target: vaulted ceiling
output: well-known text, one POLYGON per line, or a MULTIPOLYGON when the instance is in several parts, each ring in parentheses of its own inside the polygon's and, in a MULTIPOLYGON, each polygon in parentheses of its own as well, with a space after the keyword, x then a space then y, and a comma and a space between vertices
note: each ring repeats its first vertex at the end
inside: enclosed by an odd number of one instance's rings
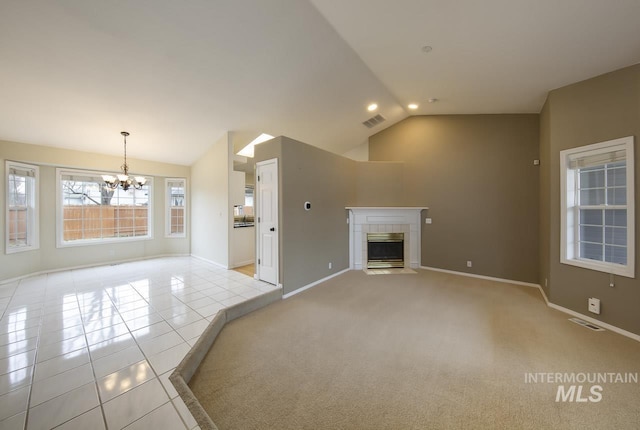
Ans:
POLYGON ((128 154, 133 157, 190 165, 227 130, 247 140, 263 132, 273 135, 285 135, 341 154, 366 141, 368 136, 412 114, 538 113, 549 90, 640 62, 640 2, 636 0, 491 0, 483 2, 472 0, 216 0, 116 0, 107 2, 95 0, 3 0, 0 4, 0 139, 111 154, 122 154, 121 130, 129 131, 128 154), (379 112, 387 121, 370 129, 361 123, 379 112), (380 107, 371 113, 366 106, 374 101, 380 107), (416 110, 408 110, 408 103, 420 104, 416 110))

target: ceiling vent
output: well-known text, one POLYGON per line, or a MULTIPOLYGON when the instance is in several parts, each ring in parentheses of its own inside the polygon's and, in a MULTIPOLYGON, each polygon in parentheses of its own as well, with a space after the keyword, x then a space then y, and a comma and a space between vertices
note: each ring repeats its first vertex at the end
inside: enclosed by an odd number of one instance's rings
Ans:
POLYGON ((364 125, 368 128, 372 128, 386 120, 382 115, 378 114, 373 117, 363 122, 363 126, 364 125))

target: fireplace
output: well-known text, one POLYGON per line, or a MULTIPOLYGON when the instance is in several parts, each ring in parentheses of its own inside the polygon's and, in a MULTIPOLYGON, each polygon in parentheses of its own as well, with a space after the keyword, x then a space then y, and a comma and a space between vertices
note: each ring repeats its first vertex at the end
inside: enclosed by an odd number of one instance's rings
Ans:
POLYGON ((403 233, 404 249, 404 268, 420 268, 421 256, 421 211, 429 209, 425 207, 347 207, 349 214, 349 246, 350 268, 354 270, 367 269, 368 261, 368 248, 367 233, 403 233))
POLYGON ((367 268, 404 268, 404 233, 367 233, 367 268))

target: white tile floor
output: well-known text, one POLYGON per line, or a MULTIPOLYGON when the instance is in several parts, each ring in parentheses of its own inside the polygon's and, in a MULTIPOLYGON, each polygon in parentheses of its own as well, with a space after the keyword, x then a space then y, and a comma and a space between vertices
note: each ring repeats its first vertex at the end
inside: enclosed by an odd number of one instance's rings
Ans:
POLYGON ((224 270, 189 256, 148 260, 117 265, 67 271, 32 277, 0 285, 0 429, 179 429, 193 429, 199 427, 167 379, 219 310, 276 288, 236 272, 224 270))

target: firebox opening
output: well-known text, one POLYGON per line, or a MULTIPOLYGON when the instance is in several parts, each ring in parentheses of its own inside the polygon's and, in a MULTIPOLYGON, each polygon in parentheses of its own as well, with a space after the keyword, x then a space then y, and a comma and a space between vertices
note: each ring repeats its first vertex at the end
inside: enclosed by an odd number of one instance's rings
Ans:
POLYGON ((371 269, 376 268, 404 268, 404 233, 367 233, 367 268, 371 269))

